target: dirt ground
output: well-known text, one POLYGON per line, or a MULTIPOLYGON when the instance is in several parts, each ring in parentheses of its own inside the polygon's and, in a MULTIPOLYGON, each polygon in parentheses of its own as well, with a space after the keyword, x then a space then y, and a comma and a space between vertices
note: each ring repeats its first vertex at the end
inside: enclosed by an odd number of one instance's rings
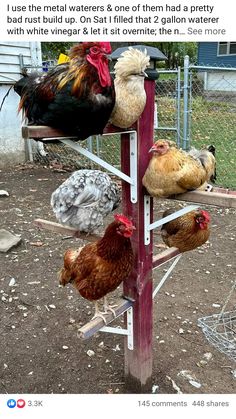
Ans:
MULTIPOLYGON (((0 315, 1 319, 0 362, 0 393, 124 393, 123 337, 99 332, 88 341, 80 341, 77 336, 77 329, 91 318, 94 306, 85 300, 70 286, 63 288, 58 285, 57 273, 61 266, 64 250, 71 246, 81 245, 81 241, 54 234, 45 230, 39 230, 31 223, 36 217, 56 221, 50 207, 50 196, 53 190, 68 177, 70 173, 54 171, 50 169, 36 166, 23 166, 12 169, 0 171, 0 188, 9 191, 9 197, 0 198, 0 223, 2 227, 23 238, 21 244, 7 253, 0 253, 0 315)), ((155 320, 153 340, 154 356, 153 393, 177 393, 177 388, 184 393, 235 393, 236 375, 236 364, 208 343, 197 322, 200 317, 219 313, 229 293, 235 279, 236 227, 234 210, 209 207, 212 218, 210 241, 200 248, 183 255, 175 270, 157 295, 154 302, 154 316, 155 320)), ((166 208, 172 206, 173 202, 162 201, 156 209, 156 217, 166 208)), ((162 277, 168 264, 154 271, 155 284, 162 277)), ((235 292, 227 308, 235 310, 235 292)), ((155 245, 161 242, 158 234, 155 238, 155 245)), ((117 289, 117 295, 121 295, 122 289, 117 289)))

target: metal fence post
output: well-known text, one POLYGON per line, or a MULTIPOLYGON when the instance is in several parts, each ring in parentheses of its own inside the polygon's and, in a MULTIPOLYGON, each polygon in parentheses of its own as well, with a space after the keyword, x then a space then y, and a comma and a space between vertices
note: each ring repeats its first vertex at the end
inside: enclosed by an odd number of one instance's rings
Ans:
POLYGON ((177 119, 176 123, 177 131, 177 146, 179 147, 181 146, 180 141, 181 141, 180 130, 180 116, 181 92, 181 67, 179 66, 177 70, 178 70, 177 77, 177 96, 176 94, 177 101, 177 105, 176 103, 177 109, 177 113, 176 117, 177 119))
POLYGON ((188 104, 189 84, 189 56, 185 56, 184 61, 184 88, 183 86, 184 94, 184 106, 183 125, 183 148, 185 151, 188 147, 189 143, 188 131, 189 117, 188 111, 189 113, 188 104))
POLYGON ((189 77, 189 90, 188 113, 188 130, 187 141, 188 139, 187 148, 189 149, 191 144, 191 140, 192 128, 191 123, 192 125, 192 115, 193 97, 193 74, 190 68, 189 77))
POLYGON ((88 137, 86 141, 87 141, 87 149, 92 153, 93 152, 93 148, 92 137, 91 135, 90 137, 88 137))

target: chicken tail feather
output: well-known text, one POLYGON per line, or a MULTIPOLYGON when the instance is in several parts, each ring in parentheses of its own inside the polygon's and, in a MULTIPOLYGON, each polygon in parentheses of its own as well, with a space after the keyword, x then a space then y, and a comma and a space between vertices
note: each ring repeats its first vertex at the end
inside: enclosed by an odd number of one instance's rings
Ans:
POLYGON ((72 281, 72 272, 73 264, 81 251, 83 247, 83 246, 75 250, 71 249, 69 249, 65 252, 64 259, 64 267, 59 271, 58 275, 59 283, 64 286, 68 283, 72 281))
POLYGON ((58 273, 59 284, 63 286, 64 286, 70 282, 71 280, 71 274, 70 270, 66 269, 67 268, 62 268, 58 273))

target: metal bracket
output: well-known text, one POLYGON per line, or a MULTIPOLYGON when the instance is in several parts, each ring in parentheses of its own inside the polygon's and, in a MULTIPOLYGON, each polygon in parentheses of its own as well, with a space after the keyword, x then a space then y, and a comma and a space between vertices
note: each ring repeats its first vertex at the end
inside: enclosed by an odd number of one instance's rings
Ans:
POLYGON ((183 254, 178 254, 180 255, 177 255, 174 261, 171 265, 168 270, 163 277, 155 289, 154 289, 152 297, 154 300, 154 298, 159 291, 160 289, 163 285, 166 280, 169 276, 172 271, 173 270, 180 259, 182 255, 183 254))
POLYGON ((129 350, 133 350, 134 345, 133 344, 133 307, 130 307, 127 311, 127 329, 123 329, 119 327, 113 327, 105 326, 99 330, 102 332, 111 333, 115 334, 126 335, 127 337, 127 345, 129 350))
POLYGON ((150 196, 146 195, 144 195, 144 241, 145 245, 149 245, 150 243, 150 231, 160 226, 181 216, 189 212, 198 208, 199 208, 199 205, 190 205, 177 211, 174 213, 150 224, 150 196))
POLYGON ((130 177, 132 181, 130 188, 130 197, 132 203, 136 203, 138 198, 137 193, 137 162, 137 133, 138 132, 134 131, 130 133, 130 177))
POLYGON ((96 163, 115 175, 130 184, 130 195, 132 204, 137 202, 137 131, 125 131, 126 134, 129 134, 130 138, 130 177, 124 173, 103 160, 101 158, 82 147, 78 144, 69 139, 59 137, 58 140, 96 163))

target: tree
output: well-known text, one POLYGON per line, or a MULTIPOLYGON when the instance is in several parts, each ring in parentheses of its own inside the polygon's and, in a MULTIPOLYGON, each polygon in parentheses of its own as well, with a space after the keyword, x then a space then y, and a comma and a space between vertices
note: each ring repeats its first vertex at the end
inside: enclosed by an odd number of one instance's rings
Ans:
MULTIPOLYGON (((159 49, 166 55, 167 59, 165 63, 166 68, 173 69, 179 66, 183 66, 184 56, 189 55, 191 62, 195 62, 197 57, 197 43, 193 42, 147 42, 142 44, 144 44, 153 46, 159 49)), ((61 53, 67 54, 72 45, 76 43, 68 42, 42 42, 41 44, 42 48, 43 60, 50 60, 57 59, 61 53)), ((135 45, 135 42, 129 42, 123 43, 118 42, 116 43, 112 43, 112 49, 114 50, 121 46, 135 45)))
POLYGON ((57 60, 60 54, 61 53, 66 54, 69 52, 68 51, 74 43, 70 42, 42 42, 41 44, 43 60, 57 60))
POLYGON ((185 55, 189 55, 190 59, 191 62, 195 62, 197 57, 197 43, 193 42, 153 42, 151 43, 147 43, 145 44, 150 45, 159 49, 162 51, 165 56, 166 54, 167 59, 165 64, 166 68, 173 69, 179 66, 183 66, 184 58, 185 55))

